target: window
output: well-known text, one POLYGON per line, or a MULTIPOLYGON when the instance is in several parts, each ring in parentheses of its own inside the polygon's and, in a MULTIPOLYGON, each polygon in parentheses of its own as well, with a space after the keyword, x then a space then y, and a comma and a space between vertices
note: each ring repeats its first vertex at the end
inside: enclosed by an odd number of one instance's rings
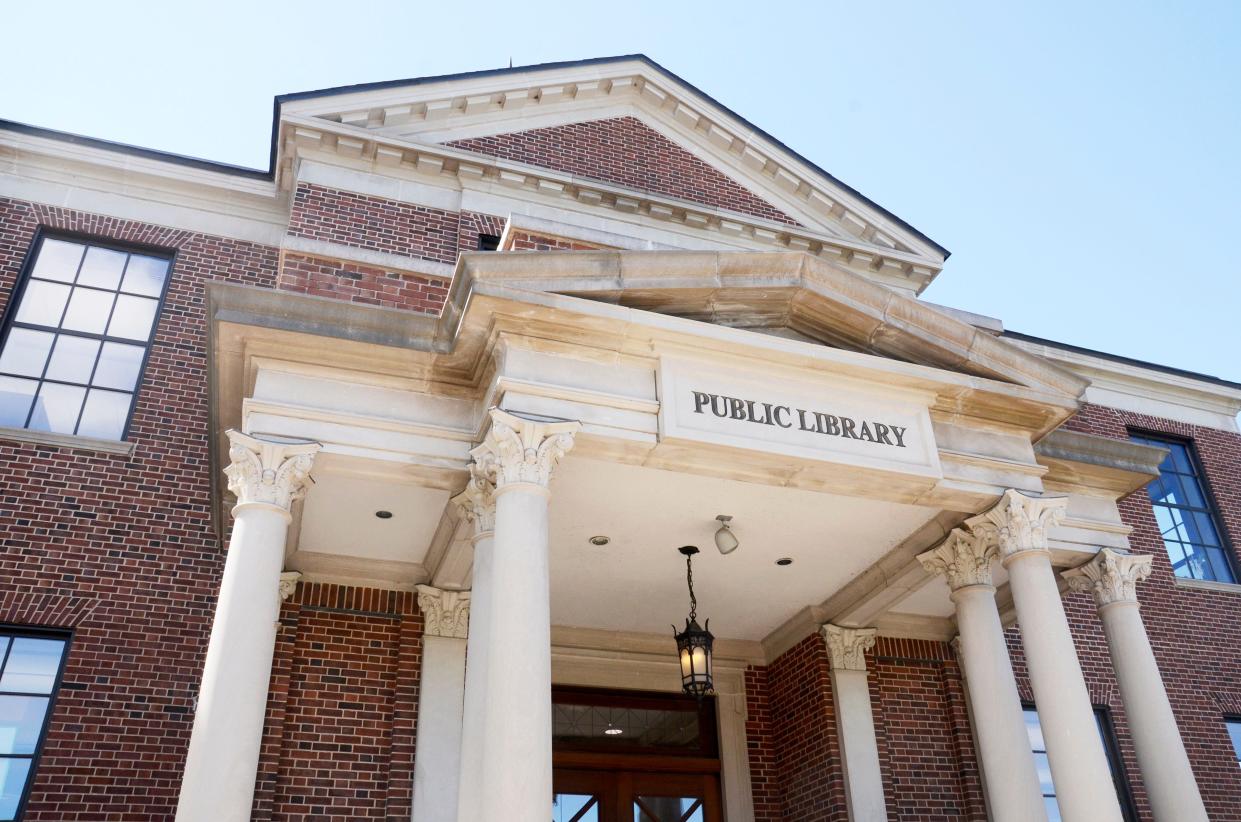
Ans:
MULTIPOLYGON (((1040 723, 1036 709, 1026 705, 1023 712, 1043 796, 1045 809, 1050 822, 1060 822, 1061 818, 1040 723)), ((1136 818, 1109 718, 1105 709, 1096 708, 1094 712, 1098 731, 1102 740, 1123 816, 1127 822, 1133 822, 1136 818)))
POLYGON ((43 236, 37 242, 23 287, 11 307, 0 352, 0 426, 116 440, 124 437, 167 282, 171 258, 85 241, 43 236))
POLYGON ((1239 766, 1241 766, 1241 718, 1232 717, 1226 719, 1225 722, 1239 766))
POLYGON ((500 240, 500 235, 490 234, 479 234, 477 248, 481 251, 494 251, 498 249, 500 240))
POLYGON ((1176 577, 1234 583, 1236 576, 1223 540, 1218 517, 1207 494, 1198 461, 1189 443, 1137 434, 1131 437, 1134 442, 1165 448, 1170 451, 1160 466, 1160 477, 1148 484, 1148 493, 1176 577))
POLYGON ((64 636, 42 633, 28 633, 0 628, 0 822, 19 820, 43 741, 63 666, 67 641, 64 636))

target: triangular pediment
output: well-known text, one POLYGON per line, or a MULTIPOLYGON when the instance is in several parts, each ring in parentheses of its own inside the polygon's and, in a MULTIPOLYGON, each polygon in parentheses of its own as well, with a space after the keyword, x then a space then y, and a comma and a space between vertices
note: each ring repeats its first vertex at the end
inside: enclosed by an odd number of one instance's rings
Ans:
MULTIPOLYGON (((844 263, 889 275, 907 276, 919 291, 942 265, 949 253, 930 239, 684 81, 642 56, 633 56, 359 86, 280 97, 281 116, 296 126, 319 121, 339 129, 329 140, 343 139, 352 149, 358 139, 392 142, 404 155, 359 145, 355 150, 410 164, 409 151, 425 145, 452 153, 427 163, 430 167, 470 165, 472 158, 502 158, 526 167, 545 168, 577 179, 606 181, 621 190, 644 191, 668 198, 674 212, 676 202, 697 203, 710 213, 674 216, 688 224, 709 221, 722 232, 743 233, 817 253, 823 240, 840 239, 844 263), (604 140, 632 141, 635 149, 628 161, 611 166, 600 160, 604 140), (729 212, 751 220, 744 228, 730 224, 729 212), (808 236, 795 235, 785 227, 804 229, 808 236)), ((554 192, 562 191, 563 179, 547 187, 554 192)))

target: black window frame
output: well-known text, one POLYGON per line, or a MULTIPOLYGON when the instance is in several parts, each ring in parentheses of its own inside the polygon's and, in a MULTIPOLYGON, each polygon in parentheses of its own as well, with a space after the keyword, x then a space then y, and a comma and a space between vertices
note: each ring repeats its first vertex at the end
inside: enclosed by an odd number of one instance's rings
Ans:
POLYGON ((497 251, 499 248, 499 244, 502 238, 499 234, 479 233, 477 241, 477 250, 482 251, 497 251))
MULTIPOLYGON (((1101 705, 1092 705, 1092 710, 1104 747, 1110 773, 1123 817, 1126 822, 1137 822, 1138 817, 1123 758, 1120 751, 1118 739, 1109 707, 1101 705)), ((1032 711, 1038 716, 1036 703, 1023 701, 1021 705, 1023 712, 1032 711)), ((1041 730, 1041 717, 1039 717, 1040 726, 1041 730)))
MULTIPOLYGON (((117 442, 127 443, 134 415, 142 391, 151 354, 159 334, 159 329, 178 258, 178 249, 144 243, 123 241, 102 235, 38 226, 24 257, 17 280, 5 307, 3 320, 0 324, 0 353, 4 350, 13 328, 29 328, 77 337, 127 345, 141 344, 144 350, 125 423, 117 442), (168 260, 168 268, 161 293, 158 298, 149 338, 143 344, 131 339, 113 338, 104 335, 16 323, 16 315, 30 283, 33 270, 43 244, 48 239, 84 244, 120 252, 161 258, 168 260)), ((98 439, 74 433, 49 432, 82 439, 98 439)), ((35 430, 27 427, 33 410, 33 403, 25 425, 13 430, 35 430)), ((45 382, 68 384, 57 380, 46 380, 41 375, 38 379, 40 386, 45 382)), ((44 367, 45 374, 51 359, 51 353, 44 367)), ((79 409, 79 424, 83 409, 79 409)))
MULTIPOLYGON (((1232 581, 1219 581, 1229 584, 1241 584, 1241 568, 1234 545, 1225 526, 1217 499, 1196 446, 1195 440, 1191 438, 1137 427, 1130 427, 1126 429, 1129 439, 1153 440, 1157 443, 1177 444, 1184 447, 1189 460, 1194 470, 1206 508, 1202 509, 1210 519, 1220 541, 1220 547, 1232 577, 1232 581)), ((1184 577, 1176 575, 1174 566, 1173 572, 1177 579, 1197 579, 1193 577, 1184 577)), ((1171 563, 1172 559, 1165 545, 1165 552, 1171 563)), ((1181 506, 1191 510, 1200 510, 1189 506, 1181 506)), ((1153 508, 1156 503, 1147 499, 1153 508)), ((1163 542, 1162 530, 1159 538, 1163 542)))
MULTIPOLYGON (((34 784, 47 737, 62 687, 64 674, 73 644, 73 631, 64 629, 0 623, 0 635, 11 639, 22 637, 45 639, 57 639, 65 642, 53 686, 48 695, 49 702, 34 752, 30 757, 31 766, 12 822, 21 822, 34 784)), ((0 671, 2 671, 12 647, 11 641, 4 654, 0 656, 0 671)), ((27 759, 25 755, 0 754, 0 758, 27 759)), ((27 693, 0 691, 0 695, 31 696, 27 693)))

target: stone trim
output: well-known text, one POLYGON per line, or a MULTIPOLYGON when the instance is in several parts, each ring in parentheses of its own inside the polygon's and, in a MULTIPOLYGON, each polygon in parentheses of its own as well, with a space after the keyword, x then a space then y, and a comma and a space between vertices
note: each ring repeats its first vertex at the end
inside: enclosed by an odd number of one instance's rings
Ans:
POLYGON ((828 623, 822 626, 820 631, 827 645, 832 670, 866 671, 865 652, 875 646, 878 631, 874 628, 846 628, 828 623))
POLYGON ((1091 591, 1099 608, 1121 602, 1137 603, 1137 584, 1151 575, 1153 558, 1149 555, 1122 554, 1104 547, 1092 560, 1076 568, 1065 571, 1061 575, 1068 583, 1070 589, 1076 592, 1091 591))
POLYGON ((238 501, 238 506, 257 504, 270 505, 288 512, 292 503, 304 494, 314 455, 322 446, 318 443, 283 443, 259 439, 230 429, 227 433, 230 443, 230 465, 225 468, 229 489, 238 501))
POLYGON ((82 436, 8 427, 0 427, 0 440, 55 446, 69 449, 127 456, 133 455, 137 443, 129 441, 114 441, 82 436))
POLYGON ((471 593, 467 591, 456 591, 444 590, 426 585, 417 585, 418 605, 424 619, 424 635, 445 638, 464 639, 468 638, 468 631, 471 593))

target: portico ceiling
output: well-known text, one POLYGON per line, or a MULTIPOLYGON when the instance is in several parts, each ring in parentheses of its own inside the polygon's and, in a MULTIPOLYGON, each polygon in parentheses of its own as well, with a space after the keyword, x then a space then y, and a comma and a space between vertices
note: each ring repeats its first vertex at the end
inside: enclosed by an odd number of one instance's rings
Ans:
POLYGON ((693 565, 700 617, 710 617, 712 631, 724 638, 760 641, 810 603, 820 603, 939 512, 933 508, 769 486, 585 459, 570 454, 557 469, 551 511, 551 606, 554 625, 670 635, 670 624, 684 620, 688 608, 684 560, 675 548, 693 543, 703 549, 693 565), (728 556, 719 554, 713 543, 717 514, 731 514, 742 547, 728 556), (596 547, 588 541, 598 534, 611 538, 608 546, 596 547), (793 558, 793 564, 782 568, 774 563, 781 557, 793 558))

